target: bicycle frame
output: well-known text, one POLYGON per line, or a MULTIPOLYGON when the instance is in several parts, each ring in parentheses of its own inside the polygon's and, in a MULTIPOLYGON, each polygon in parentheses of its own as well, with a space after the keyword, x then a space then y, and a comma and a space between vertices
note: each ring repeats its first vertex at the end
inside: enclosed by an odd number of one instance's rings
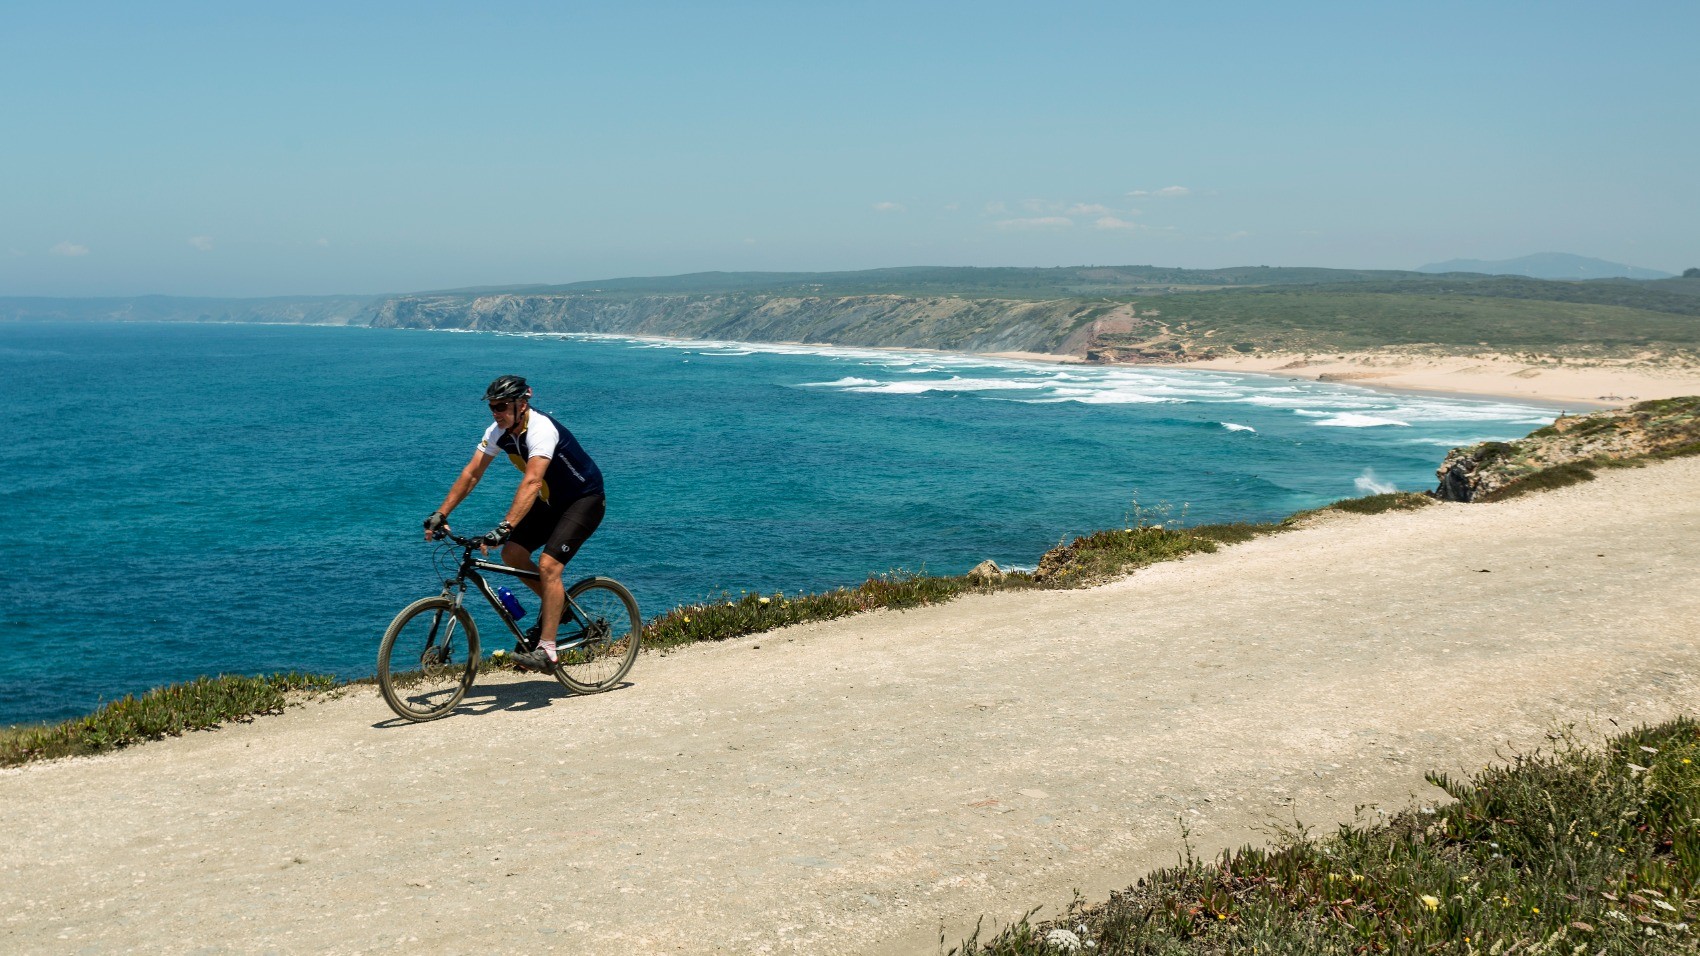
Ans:
MULTIPOLYGON (((453 597, 456 607, 462 607, 468 578, 475 583, 479 591, 516 639, 523 639, 523 633, 492 587, 480 572, 492 572, 527 581, 540 581, 540 573, 474 557, 471 547, 464 551, 457 577, 444 581, 442 596, 453 597)), ((563 607, 558 627, 562 628, 574 624, 580 624, 580 634, 575 640, 556 644, 560 650, 569 650, 586 642, 588 617, 567 594, 572 588, 563 586, 563 607)))

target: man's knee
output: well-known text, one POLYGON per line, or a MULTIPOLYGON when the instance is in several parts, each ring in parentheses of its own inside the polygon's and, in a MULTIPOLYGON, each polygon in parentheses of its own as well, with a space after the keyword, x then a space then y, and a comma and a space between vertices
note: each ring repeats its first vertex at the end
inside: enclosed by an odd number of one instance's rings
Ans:
POLYGON ((539 573, 543 580, 556 582, 560 580, 564 566, 562 562, 545 552, 538 563, 539 573))

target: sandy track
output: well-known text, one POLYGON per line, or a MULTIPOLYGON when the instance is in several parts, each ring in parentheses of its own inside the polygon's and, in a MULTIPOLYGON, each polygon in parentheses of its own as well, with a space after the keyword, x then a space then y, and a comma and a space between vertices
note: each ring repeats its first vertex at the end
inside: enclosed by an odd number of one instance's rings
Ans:
POLYGON ((1668 717, 1700 701, 1700 459, 1605 475, 1599 482, 1520 501, 1341 520, 1157 568, 1095 591, 990 596, 902 614, 884 613, 640 660, 628 689, 577 699, 538 679, 477 686, 461 714, 429 725, 397 726, 375 694, 361 692, 249 724, 118 753, 0 772, 0 951, 15 952, 221 951, 934 952, 942 920, 952 937, 982 913, 1002 919, 1081 890, 1096 896, 1176 857, 1183 818, 1202 851, 1257 839, 1271 820, 1349 821, 1360 803, 1394 808, 1439 795, 1421 780, 1425 768, 1474 768, 1507 746, 1530 747, 1563 721, 1601 728, 1668 717))

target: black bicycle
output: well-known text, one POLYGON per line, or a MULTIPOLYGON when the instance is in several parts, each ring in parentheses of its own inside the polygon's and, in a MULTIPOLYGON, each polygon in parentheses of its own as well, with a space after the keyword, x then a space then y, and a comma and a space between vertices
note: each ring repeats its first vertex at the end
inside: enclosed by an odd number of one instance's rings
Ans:
MULTIPOLYGON (((384 698, 395 713, 408 720, 423 721, 445 716, 459 703, 475 679, 482 663, 477 628, 464 599, 469 579, 520 644, 525 643, 522 631, 481 572, 497 573, 531 581, 539 580, 538 573, 474 557, 482 538, 465 538, 439 529, 436 539, 448 538, 461 548, 457 575, 444 581, 441 594, 416 601, 403 609, 387 628, 378 651, 377 676, 384 698)), ((588 577, 567 587, 557 638, 558 664, 552 675, 574 693, 593 694, 614 687, 630 670, 640 649, 642 620, 635 598, 623 585, 606 577, 588 577)))

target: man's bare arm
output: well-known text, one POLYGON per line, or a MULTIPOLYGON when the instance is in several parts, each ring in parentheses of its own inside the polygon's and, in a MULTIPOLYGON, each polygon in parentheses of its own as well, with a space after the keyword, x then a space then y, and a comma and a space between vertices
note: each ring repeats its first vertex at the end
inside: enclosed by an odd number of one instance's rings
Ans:
POLYGON ((534 457, 527 460, 525 471, 505 520, 510 527, 517 526, 529 511, 540 495, 544 483, 543 479, 550 461, 548 457, 534 457))

